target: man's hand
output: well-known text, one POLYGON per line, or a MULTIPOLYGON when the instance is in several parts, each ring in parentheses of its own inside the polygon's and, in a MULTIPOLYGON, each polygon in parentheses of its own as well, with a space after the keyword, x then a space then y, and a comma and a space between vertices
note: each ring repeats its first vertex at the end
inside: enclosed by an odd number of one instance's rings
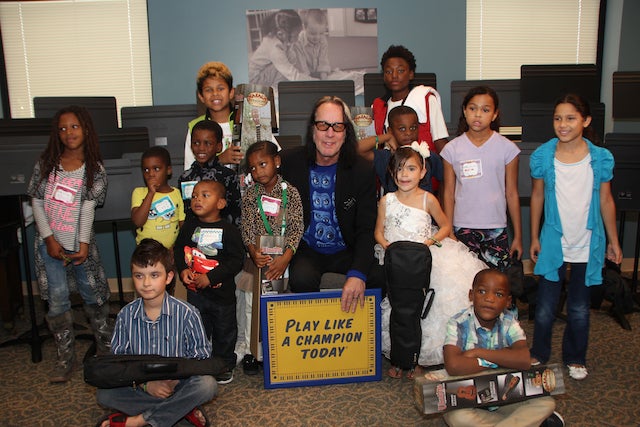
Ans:
POLYGON ((343 312, 355 312, 359 301, 360 307, 364 307, 364 294, 366 286, 364 281, 355 277, 349 277, 346 281, 343 287, 341 298, 341 307, 343 312))

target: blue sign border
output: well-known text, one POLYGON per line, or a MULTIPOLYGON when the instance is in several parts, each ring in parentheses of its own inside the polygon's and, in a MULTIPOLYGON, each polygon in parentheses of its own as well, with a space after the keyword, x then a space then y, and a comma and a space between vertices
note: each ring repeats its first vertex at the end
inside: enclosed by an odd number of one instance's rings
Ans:
POLYGON ((269 340, 267 312, 267 303, 275 301, 300 300, 335 298, 341 298, 342 291, 328 291, 308 293, 292 293, 273 295, 263 295, 260 299, 261 330, 263 357, 264 379, 264 386, 268 389, 323 385, 330 384, 341 384, 357 382, 364 382, 379 381, 382 379, 381 340, 381 311, 380 307, 381 299, 381 289, 369 289, 365 291, 365 296, 373 296, 375 300, 375 371, 374 375, 362 376, 332 378, 317 380, 307 380, 272 383, 270 377, 271 372, 270 365, 269 340))

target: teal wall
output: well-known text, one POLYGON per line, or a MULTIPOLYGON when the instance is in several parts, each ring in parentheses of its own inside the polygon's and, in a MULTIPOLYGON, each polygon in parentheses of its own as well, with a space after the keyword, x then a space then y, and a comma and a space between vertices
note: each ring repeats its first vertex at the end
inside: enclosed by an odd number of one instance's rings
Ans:
POLYGON ((417 61, 417 72, 436 72, 438 88, 443 88, 443 110, 447 119, 450 112, 448 90, 451 80, 465 80, 466 0, 401 0, 393 1, 371 0, 348 2, 333 0, 316 1, 304 0, 291 1, 276 0, 266 3, 244 0, 225 2, 224 7, 211 0, 191 0, 184 2, 169 0, 154 0, 148 2, 148 8, 154 105, 189 103, 195 102, 195 78, 198 68, 207 61, 218 60, 228 65, 234 75, 234 83, 248 82, 248 56, 245 11, 251 9, 294 8, 300 9, 309 8, 376 7, 378 11, 378 64, 380 55, 392 44, 403 44, 413 52, 417 61))

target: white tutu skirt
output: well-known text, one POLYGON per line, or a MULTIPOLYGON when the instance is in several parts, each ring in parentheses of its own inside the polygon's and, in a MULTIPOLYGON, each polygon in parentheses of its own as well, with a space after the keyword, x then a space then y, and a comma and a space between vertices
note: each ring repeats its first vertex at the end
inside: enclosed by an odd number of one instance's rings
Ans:
MULTIPOLYGON (((447 238, 442 241, 442 247, 430 246, 432 257, 431 287, 435 292, 434 302, 426 318, 421 320, 422 338, 420 354, 418 363, 423 366, 443 364, 443 354, 442 349, 446 333, 446 325, 451 317, 469 306, 469 290, 471 289, 473 280, 477 272, 486 268, 486 264, 477 258, 463 243, 447 238)), ((387 358, 390 354, 390 346, 389 323, 391 308, 388 298, 384 298, 381 303, 382 341, 382 352, 387 358)))

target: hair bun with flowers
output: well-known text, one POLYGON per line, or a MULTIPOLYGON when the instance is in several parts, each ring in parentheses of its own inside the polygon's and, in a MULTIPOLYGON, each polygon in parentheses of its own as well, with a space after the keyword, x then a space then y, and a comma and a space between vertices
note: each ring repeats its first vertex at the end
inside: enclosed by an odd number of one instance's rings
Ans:
POLYGON ((423 141, 419 143, 417 141, 413 141, 410 146, 413 150, 417 152, 425 159, 429 157, 430 157, 430 151, 428 145, 425 141, 423 141))

